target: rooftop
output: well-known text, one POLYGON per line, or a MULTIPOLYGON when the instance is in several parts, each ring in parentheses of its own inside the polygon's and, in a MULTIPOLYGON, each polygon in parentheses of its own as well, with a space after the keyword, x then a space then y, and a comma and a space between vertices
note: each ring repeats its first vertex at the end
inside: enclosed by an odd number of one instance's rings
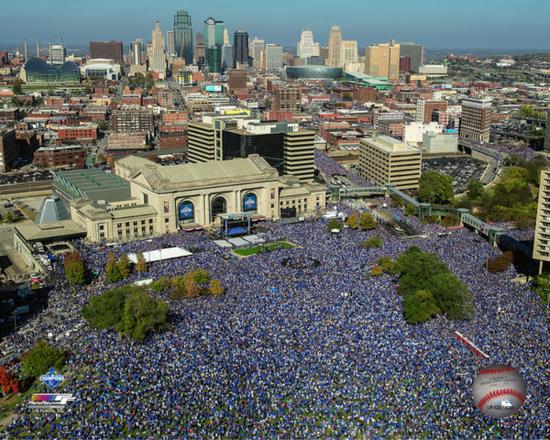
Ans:
POLYGON ((98 169, 93 168, 89 169, 64 171, 59 171, 54 174, 54 187, 74 199, 88 199, 94 201, 103 200, 110 202, 125 200, 130 198, 130 187, 128 182, 113 174, 107 173, 98 169))
POLYGON ((408 144, 397 139, 393 138, 389 136, 376 136, 376 137, 363 140, 362 143, 365 143, 369 145, 372 145, 386 152, 391 153, 412 153, 416 152, 420 154, 420 150, 408 145, 408 144))

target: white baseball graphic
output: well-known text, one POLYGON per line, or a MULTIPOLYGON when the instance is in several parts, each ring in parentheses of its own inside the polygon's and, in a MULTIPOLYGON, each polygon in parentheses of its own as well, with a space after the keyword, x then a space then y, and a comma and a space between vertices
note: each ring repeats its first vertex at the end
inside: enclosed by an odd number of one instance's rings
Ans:
POLYGON ((494 366, 483 368, 478 372, 473 384, 473 395, 476 406, 486 415, 497 418, 503 418, 511 416, 519 410, 525 401, 526 397, 526 386, 522 377, 516 369, 510 366, 502 365, 494 365, 494 366))

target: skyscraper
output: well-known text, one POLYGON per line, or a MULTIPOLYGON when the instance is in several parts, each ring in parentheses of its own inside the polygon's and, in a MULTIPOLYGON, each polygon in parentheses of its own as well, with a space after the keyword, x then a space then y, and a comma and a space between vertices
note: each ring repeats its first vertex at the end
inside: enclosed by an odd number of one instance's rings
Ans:
POLYGON ((264 69, 268 72, 274 72, 283 68, 283 50, 282 46, 274 44, 266 44, 264 51, 264 69))
POLYGON ((550 170, 546 169, 542 169, 540 177, 540 183, 538 203, 533 249, 533 259, 539 260, 539 274, 543 272, 545 261, 547 264, 550 260, 550 245, 548 239, 550 217, 548 213, 550 210, 550 204, 548 201, 548 193, 550 193, 550 170))
POLYGON ((234 51, 234 67, 245 66, 249 66, 249 44, 248 42, 249 38, 249 34, 245 31, 241 30, 237 30, 234 34, 234 43, 233 47, 234 51))
POLYGON ((334 67, 343 67, 342 44, 342 37, 341 30, 339 26, 333 26, 330 31, 329 38, 329 48, 328 65, 334 67))
POLYGON ((222 47, 222 56, 221 65, 223 70, 232 69, 234 65, 234 60, 233 56, 234 50, 233 46, 230 44, 224 44, 222 47))
POLYGON ((490 138, 493 111, 492 110, 492 102, 490 98, 474 99, 476 98, 464 98, 462 101, 462 113, 460 123, 459 138, 462 140, 478 142, 489 142, 490 138))
POLYGON ((149 70, 158 74, 158 78, 162 80, 166 78, 166 62, 164 46, 164 37, 160 27, 160 23, 157 21, 154 29, 152 32, 150 60, 149 61, 150 63, 149 70))
POLYGON ((545 132, 544 149, 546 152, 550 152, 550 109, 548 110, 547 111, 547 115, 545 132))
POLYGON ((132 40, 130 47, 130 64, 133 65, 140 65, 142 64, 142 60, 143 42, 141 39, 137 39, 133 41, 132 40))
POLYGON ((367 47, 365 59, 365 73, 371 76, 388 78, 390 80, 394 81, 399 79, 400 47, 401 46, 392 39, 389 43, 385 44, 371 45, 367 47))
POLYGON ((410 69, 413 72, 418 73, 419 66, 423 64, 424 55, 424 51, 423 46, 413 43, 400 43, 400 57, 404 58, 406 57, 410 58, 411 62, 410 69))
POLYGON ((28 59, 28 48, 27 41, 25 38, 24 43, 24 55, 25 61, 28 61, 29 57, 28 59))
POLYGON ((251 42, 250 47, 250 53, 253 60, 253 66, 257 69, 262 69, 262 57, 265 46, 264 40, 257 37, 254 37, 251 42))
POLYGON ((225 45, 229 45, 230 43, 228 29, 226 28, 224 28, 223 43, 225 45))
POLYGON ((53 45, 49 42, 49 55, 48 62, 51 64, 64 64, 66 55, 66 51, 62 39, 61 44, 53 45))
POLYGON ((175 37, 173 29, 166 32, 166 54, 167 58, 171 58, 176 56, 175 47, 175 37))
POLYGON ((120 41, 112 41, 114 40, 106 42, 94 41, 89 42, 90 57, 93 59, 110 59, 114 60, 117 64, 124 64, 123 53, 123 43, 120 41))
POLYGON ((186 10, 179 10, 174 17, 174 24, 173 29, 174 33, 175 51, 177 56, 184 58, 186 64, 193 64, 193 37, 191 17, 186 10))
POLYGON ((312 57, 316 57, 320 56, 320 44, 315 42, 314 39, 313 32, 309 29, 304 29, 301 34, 300 40, 297 44, 297 55, 299 58, 306 59, 312 57))
POLYGON ((358 42, 355 40, 346 40, 342 42, 342 56, 344 65, 349 64, 357 63, 359 58, 358 55, 358 42))
POLYGON ((210 16, 204 23, 204 41, 206 53, 206 60, 209 72, 214 73, 219 73, 221 68, 221 57, 224 38, 224 31, 225 29, 223 21, 216 20, 210 16))

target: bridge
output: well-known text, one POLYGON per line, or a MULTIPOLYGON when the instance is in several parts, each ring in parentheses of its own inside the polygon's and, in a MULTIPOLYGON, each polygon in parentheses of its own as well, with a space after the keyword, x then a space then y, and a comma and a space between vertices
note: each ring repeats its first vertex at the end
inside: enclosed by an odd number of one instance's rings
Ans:
POLYGON ((427 217, 436 215, 440 216, 455 215, 460 221, 462 225, 466 225, 472 228, 477 232, 483 234, 493 246, 497 244, 506 231, 504 229, 487 223, 476 217, 471 214, 468 209, 439 206, 421 202, 392 185, 386 185, 382 186, 362 187, 344 187, 330 186, 333 201, 337 201, 347 198, 376 196, 393 197, 399 199, 407 205, 413 206, 416 210, 417 215, 421 221, 427 217))

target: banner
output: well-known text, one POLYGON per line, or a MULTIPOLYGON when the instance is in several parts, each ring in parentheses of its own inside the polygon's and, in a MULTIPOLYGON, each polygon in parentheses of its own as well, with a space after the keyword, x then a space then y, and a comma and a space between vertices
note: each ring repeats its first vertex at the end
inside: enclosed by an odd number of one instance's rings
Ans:
POLYGON ((257 198, 255 194, 248 194, 244 196, 243 205, 243 210, 244 212, 255 211, 257 210, 257 198))
POLYGON ((194 220, 194 208, 193 203, 188 201, 184 201, 179 204, 178 212, 178 216, 180 221, 194 220))

